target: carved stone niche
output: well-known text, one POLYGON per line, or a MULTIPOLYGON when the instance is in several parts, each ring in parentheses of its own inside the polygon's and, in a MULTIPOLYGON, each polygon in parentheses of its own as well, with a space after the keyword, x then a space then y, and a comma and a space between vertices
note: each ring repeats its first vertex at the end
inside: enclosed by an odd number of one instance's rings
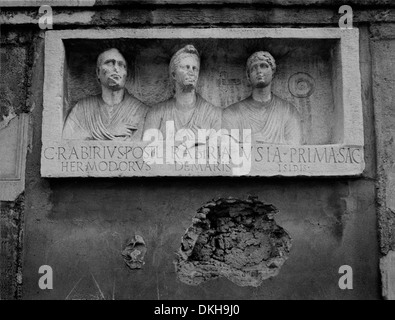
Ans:
MULTIPOLYGON (((41 173, 43 177, 90 177, 176 176, 353 176, 362 174, 364 168, 363 125, 359 63, 359 29, 319 28, 294 29, 290 28, 261 28, 192 29, 142 29, 50 31, 46 33, 45 73, 41 173), (75 107, 83 100, 93 110, 100 100, 102 89, 98 82, 97 57, 108 49, 117 48, 111 53, 125 58, 128 74, 124 89, 150 109, 145 119, 143 106, 141 115, 128 129, 144 128, 153 110, 159 110, 158 104, 173 97, 173 85, 170 79, 169 64, 173 55, 187 45, 200 53, 200 72, 196 89, 202 100, 216 107, 209 119, 226 114, 226 108, 251 96, 253 88, 246 75, 246 61, 254 52, 267 51, 274 57, 277 66, 271 84, 271 92, 298 114, 299 133, 302 139, 300 143, 290 142, 264 141, 252 134, 252 142, 246 138, 242 141, 231 139, 223 132, 220 140, 202 135, 199 146, 186 130, 172 140, 169 131, 143 142, 143 129, 140 139, 124 139, 116 133, 103 134, 100 128, 107 125, 100 123, 94 137, 77 139, 63 136, 72 110, 80 110, 73 115, 78 119, 87 109, 75 107), (97 95, 96 100, 88 98, 97 95)), ((255 111, 258 116, 265 111, 265 103, 255 111)), ((240 108, 239 118, 252 116, 240 108)), ((259 125, 267 120, 263 117, 256 120, 259 125)), ((281 117, 272 123, 288 122, 281 117)), ((115 113, 115 107, 105 114, 115 113)), ((79 127, 73 123, 73 130, 79 127)))

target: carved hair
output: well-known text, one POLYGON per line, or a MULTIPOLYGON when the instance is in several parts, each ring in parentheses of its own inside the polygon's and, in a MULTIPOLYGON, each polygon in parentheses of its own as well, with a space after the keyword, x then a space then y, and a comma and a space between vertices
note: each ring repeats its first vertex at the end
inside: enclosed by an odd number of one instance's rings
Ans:
POLYGON ((247 78, 249 78, 249 72, 251 65, 257 61, 263 61, 267 62, 270 66, 273 72, 273 75, 276 71, 276 67, 277 68, 275 60, 271 54, 269 52, 265 51, 260 51, 253 53, 248 59, 246 65, 247 78))
POLYGON ((196 48, 192 45, 186 45, 181 49, 176 52, 172 57, 169 65, 169 69, 170 79, 172 79, 172 75, 175 71, 178 64, 181 60, 183 58, 192 56, 193 57, 194 57, 199 64, 200 66, 200 56, 196 48))

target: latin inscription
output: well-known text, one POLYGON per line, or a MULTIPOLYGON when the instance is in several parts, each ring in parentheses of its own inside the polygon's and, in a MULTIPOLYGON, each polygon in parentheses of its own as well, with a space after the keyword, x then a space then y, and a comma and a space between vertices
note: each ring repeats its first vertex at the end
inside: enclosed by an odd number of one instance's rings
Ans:
POLYGON ((347 170, 354 168, 361 168, 364 164, 362 146, 327 145, 323 146, 293 146, 254 144, 250 146, 238 146, 237 162, 234 158, 235 153, 228 149, 219 147, 193 153, 193 157, 186 162, 180 158, 177 148, 173 148, 171 161, 168 160, 165 146, 161 151, 156 147, 145 145, 113 145, 95 144, 91 141, 90 145, 70 145, 64 144, 48 146, 43 149, 43 159, 49 168, 53 168, 55 172, 61 172, 63 176, 82 174, 94 175, 111 174, 129 176, 166 175, 170 172, 175 175, 219 175, 232 176, 234 168, 243 167, 244 171, 240 175, 264 175, 268 171, 286 175, 303 174, 331 168, 336 172, 336 168, 347 170), (156 162, 148 161, 154 154, 156 162))

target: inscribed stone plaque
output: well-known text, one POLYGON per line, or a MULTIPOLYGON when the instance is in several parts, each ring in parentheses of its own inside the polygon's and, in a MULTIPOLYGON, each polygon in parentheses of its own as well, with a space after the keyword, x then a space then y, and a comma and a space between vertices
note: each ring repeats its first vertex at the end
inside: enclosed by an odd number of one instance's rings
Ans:
POLYGON ((46 38, 44 101, 41 172, 43 177, 80 177, 175 176, 336 176, 361 174, 364 168, 362 110, 359 65, 358 29, 344 30, 335 28, 299 29, 286 28, 258 29, 229 28, 225 29, 143 29, 47 31, 46 38))
POLYGON ((29 118, 27 114, 22 114, 12 119, 5 125, 5 121, 0 122, 0 192, 0 201, 14 201, 17 196, 24 191, 25 179, 25 165, 28 140, 28 124, 29 118))

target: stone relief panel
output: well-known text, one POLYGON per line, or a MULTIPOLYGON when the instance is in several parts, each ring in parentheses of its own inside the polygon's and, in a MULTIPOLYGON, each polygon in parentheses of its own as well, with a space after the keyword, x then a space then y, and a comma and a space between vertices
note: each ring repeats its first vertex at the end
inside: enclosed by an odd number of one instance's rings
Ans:
POLYGON ((88 176, 223 176, 241 175, 262 176, 285 175, 289 176, 356 175, 363 173, 363 135, 358 52, 358 30, 317 29, 213 29, 130 30, 80 31, 51 31, 47 33, 46 66, 43 132, 42 175, 47 177, 88 176))
POLYGON ((126 60, 117 49, 113 48, 104 51, 100 53, 97 59, 96 75, 101 88, 101 93, 79 100, 75 106, 69 111, 63 127, 63 138, 77 140, 106 140, 129 141, 140 141, 142 136, 144 121, 149 108, 128 93, 125 87, 128 71, 126 60))

